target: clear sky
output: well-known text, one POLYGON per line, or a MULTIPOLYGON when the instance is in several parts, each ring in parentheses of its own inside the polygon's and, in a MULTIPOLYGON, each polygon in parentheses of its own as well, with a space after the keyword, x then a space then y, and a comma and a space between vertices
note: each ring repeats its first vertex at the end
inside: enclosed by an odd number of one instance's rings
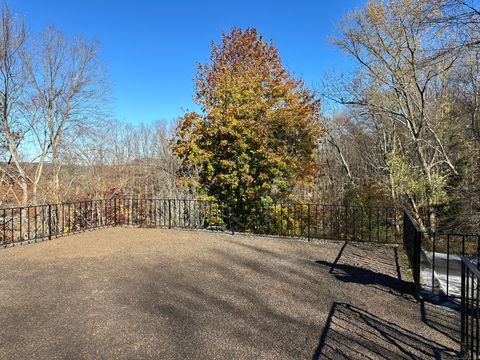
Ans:
POLYGON ((34 33, 39 32, 46 24, 53 24, 67 33, 75 33, 97 38, 101 42, 102 58, 108 65, 113 94, 112 110, 115 117, 121 120, 136 123, 143 122, 147 123, 159 119, 171 120, 183 114, 183 110, 197 109, 192 102, 193 82, 197 63, 208 60, 210 41, 219 41, 221 32, 235 26, 244 28, 250 26, 255 27, 276 45, 285 65, 298 76, 303 77, 308 85, 314 87, 326 71, 346 66, 346 60, 328 43, 327 38, 334 33, 336 21, 347 11, 361 4, 362 0, 316 0, 264 1, 260 0, 226 1, 191 1, 183 0, 171 1, 71 0, 9 0, 9 5, 13 11, 25 17, 27 24, 34 33))

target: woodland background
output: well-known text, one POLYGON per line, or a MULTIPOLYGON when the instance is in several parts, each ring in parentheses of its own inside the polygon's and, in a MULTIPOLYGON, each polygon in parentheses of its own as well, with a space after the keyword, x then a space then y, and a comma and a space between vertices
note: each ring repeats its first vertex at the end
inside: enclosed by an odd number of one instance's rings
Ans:
POLYGON ((188 112, 174 124, 160 121, 145 125, 131 125, 112 119, 109 113, 110 93, 105 67, 99 56, 99 43, 80 36, 68 36, 54 26, 47 26, 41 34, 34 34, 25 27, 24 21, 4 5, 0 22, 0 206, 54 203, 69 200, 124 196, 166 198, 211 198, 242 203, 257 200, 265 204, 281 201, 310 202, 331 204, 346 203, 407 207, 424 228, 473 232, 480 231, 480 10, 477 1, 449 0, 385 0, 367 2, 364 6, 345 15, 331 39, 332 45, 341 48, 352 61, 351 72, 326 74, 322 83, 312 90, 284 67, 273 41, 266 40, 253 28, 243 29, 233 28, 223 33, 220 42, 212 44, 210 61, 198 65, 194 99, 200 106, 201 112, 188 112))

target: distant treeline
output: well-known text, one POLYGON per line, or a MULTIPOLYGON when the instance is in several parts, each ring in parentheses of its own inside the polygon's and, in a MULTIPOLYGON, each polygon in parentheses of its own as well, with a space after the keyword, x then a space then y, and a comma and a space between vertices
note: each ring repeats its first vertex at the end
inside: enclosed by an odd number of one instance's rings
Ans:
MULTIPOLYGON (((96 42, 79 36, 67 36, 51 25, 37 36, 26 29, 22 19, 3 6, 0 33, 0 90, 1 200, 3 205, 42 203, 77 199, 125 196, 160 198, 198 198, 231 204, 255 202, 266 208, 274 208, 279 202, 338 204, 362 204, 407 207, 423 228, 480 232, 480 85, 480 13, 476 0, 386 0, 367 2, 364 6, 345 15, 331 41, 351 60, 349 72, 326 75, 316 89, 312 89, 284 66, 277 48, 253 28, 233 28, 222 34, 220 41, 212 44, 209 60, 198 66, 193 97, 201 110, 186 113, 174 124, 159 122, 147 125, 130 125, 111 119, 108 113, 109 86, 105 78, 96 42)), ((250 209, 239 206, 236 217, 247 219, 250 209)))

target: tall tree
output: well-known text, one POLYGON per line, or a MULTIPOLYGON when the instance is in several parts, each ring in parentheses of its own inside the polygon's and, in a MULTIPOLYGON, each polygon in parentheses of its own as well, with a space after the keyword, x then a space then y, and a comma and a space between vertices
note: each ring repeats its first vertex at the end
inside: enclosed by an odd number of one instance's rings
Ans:
MULTIPOLYGON (((13 14, 6 5, 3 4, 0 21, 0 137, 2 163, 0 167, 0 179, 6 192, 13 193, 16 202, 23 204, 31 202, 60 200, 60 174, 64 141, 76 127, 91 125, 105 108, 104 103, 108 88, 104 79, 104 72, 98 57, 98 46, 96 42, 92 42, 77 36, 67 36, 52 26, 48 26, 38 37, 25 29, 23 19, 13 14), (38 198, 39 187, 43 190, 43 199, 38 198)), ((8 201, 13 201, 10 195, 8 201)))
POLYGON ((268 202, 274 199, 285 199, 296 182, 309 182, 315 170, 314 153, 322 129, 317 120, 318 104, 311 91, 306 88, 302 80, 296 78, 283 66, 276 47, 267 41, 253 27, 243 30, 234 27, 229 34, 223 32, 220 44, 212 43, 210 61, 199 65, 195 80, 196 88, 194 99, 201 107, 202 113, 189 112, 180 121, 176 136, 175 153, 183 158, 183 169, 197 169, 198 176, 186 178, 187 182, 205 194, 221 200, 246 202, 259 199, 268 202))
POLYGON ((2 139, 2 144, 6 150, 4 154, 6 165, 2 167, 6 181, 14 183, 21 193, 18 197, 15 190, 13 192, 19 203, 26 204, 28 200, 30 178, 21 154, 20 147, 31 128, 24 120, 23 114, 24 110, 24 99, 26 84, 26 76, 25 67, 21 56, 26 44, 26 32, 23 20, 13 16, 9 8, 4 4, 1 9, 0 28, 0 127, 2 139))
POLYGON ((104 76, 103 66, 99 59, 97 42, 92 42, 78 36, 68 37, 53 26, 48 26, 39 37, 34 39, 31 51, 27 52, 24 57, 31 87, 30 119, 39 153, 37 173, 32 191, 34 201, 36 201, 38 179, 42 176, 44 162, 50 159, 51 167, 51 200, 56 201, 60 200, 61 147, 64 134, 76 126, 83 126, 96 120, 102 113, 108 89, 104 76))
POLYGON ((382 129, 389 140, 384 157, 392 194, 397 194, 407 201, 422 224, 434 229, 436 225, 436 209, 449 201, 448 183, 461 175, 460 165, 464 160, 465 152, 461 151, 466 145, 461 136, 461 129, 451 110, 452 106, 448 88, 456 64, 462 56, 464 37, 456 26, 447 27, 432 20, 432 13, 441 18, 445 1, 417 0, 383 1, 371 0, 363 8, 348 14, 344 20, 341 34, 334 42, 356 61, 356 77, 335 95, 337 100, 363 113, 372 121, 374 130, 382 129))

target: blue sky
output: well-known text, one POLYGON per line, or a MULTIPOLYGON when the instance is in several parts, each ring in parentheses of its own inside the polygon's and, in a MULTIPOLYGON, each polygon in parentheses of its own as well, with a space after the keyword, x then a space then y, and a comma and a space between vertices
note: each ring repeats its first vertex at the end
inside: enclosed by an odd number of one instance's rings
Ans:
POLYGON ((120 120, 136 123, 148 123, 157 119, 171 120, 183 114, 184 110, 197 109, 191 100, 194 90, 193 79, 198 61, 203 62, 208 59, 210 41, 219 41, 221 32, 235 26, 243 27, 254 26, 277 46, 285 65, 298 76, 303 77, 308 85, 314 87, 326 71, 347 67, 347 61, 326 39, 334 33, 336 23, 346 11, 361 5, 362 0, 313 1, 250 1, 153 1, 139 0, 135 1, 91 0, 74 1, 48 0, 39 1, 27 0, 11 0, 8 5, 17 13, 24 16, 28 25, 33 32, 38 33, 46 24, 53 24, 67 33, 75 33, 97 38, 101 42, 102 58, 108 65, 113 97, 112 107, 113 115, 120 120))

